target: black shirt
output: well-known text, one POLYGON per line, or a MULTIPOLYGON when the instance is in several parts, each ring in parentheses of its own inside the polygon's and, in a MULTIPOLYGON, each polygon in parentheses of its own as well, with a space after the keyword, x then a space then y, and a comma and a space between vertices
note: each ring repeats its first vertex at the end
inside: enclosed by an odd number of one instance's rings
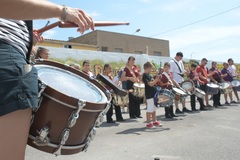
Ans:
POLYGON ((153 80, 153 79, 151 75, 146 73, 144 73, 142 79, 143 83, 144 81, 145 87, 145 93, 146 99, 148 99, 153 98, 156 92, 156 88, 154 86, 152 87, 147 84, 153 80))

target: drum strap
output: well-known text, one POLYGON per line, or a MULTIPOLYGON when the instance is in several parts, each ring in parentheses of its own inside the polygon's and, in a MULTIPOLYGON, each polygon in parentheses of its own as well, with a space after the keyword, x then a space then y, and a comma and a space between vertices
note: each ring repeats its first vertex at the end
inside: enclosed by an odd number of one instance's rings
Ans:
POLYGON ((178 74, 183 77, 184 77, 183 72, 183 66, 181 62, 180 61, 182 69, 181 69, 179 65, 175 60, 174 58, 173 60, 177 66, 178 68, 180 73, 176 73, 178 74))
POLYGON ((166 76, 169 82, 173 85, 173 83, 169 75, 165 72, 161 73, 166 76))

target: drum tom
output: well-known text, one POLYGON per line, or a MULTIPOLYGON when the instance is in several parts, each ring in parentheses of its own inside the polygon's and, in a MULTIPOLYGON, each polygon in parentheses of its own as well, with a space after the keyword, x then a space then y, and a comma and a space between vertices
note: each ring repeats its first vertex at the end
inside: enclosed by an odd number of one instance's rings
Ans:
POLYGON ((145 96, 145 85, 142 83, 134 83, 133 86, 134 89, 132 93, 135 97, 142 98, 145 96))
POLYGON ((59 63, 44 60, 44 61, 37 60, 34 66, 37 68, 38 72, 40 91, 39 92, 39 109, 33 113, 32 122, 29 133, 28 144, 29 145, 39 150, 57 155, 66 155, 75 154, 82 151, 85 151, 96 134, 95 126, 99 126, 103 122, 103 117, 109 108, 110 106, 111 94, 99 83, 96 80, 92 79, 83 73, 77 70, 59 63))

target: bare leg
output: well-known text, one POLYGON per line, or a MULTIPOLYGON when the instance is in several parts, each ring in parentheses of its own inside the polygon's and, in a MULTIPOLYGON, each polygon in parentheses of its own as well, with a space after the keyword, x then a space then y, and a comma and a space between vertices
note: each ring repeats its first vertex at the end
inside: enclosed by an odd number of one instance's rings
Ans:
POLYGON ((208 94, 206 92, 205 96, 206 106, 210 105, 209 104, 208 94))
POLYGON ((146 115, 147 123, 150 123, 151 121, 151 113, 150 112, 146 112, 146 115))
POLYGON ((155 110, 152 114, 152 117, 154 123, 156 120, 156 112, 155 110))
POLYGON ((229 94, 230 100, 231 103, 233 100, 233 96, 231 91, 229 94))
POLYGON ((224 97, 226 103, 227 101, 227 94, 224 94, 224 97))
POLYGON ((175 100, 175 108, 178 109, 178 102, 179 101, 175 100))
POLYGON ((239 98, 238 93, 235 89, 234 92, 234 93, 237 99, 238 102, 239 100, 239 98))
POLYGON ((28 134, 29 132, 31 116, 32 111, 29 107, 29 109, 21 110, 16 111, 3 116, 0 116, 0 140, 1 138, 0 146, 0 150, 1 160, 24 160, 28 134))
POLYGON ((185 97, 182 101, 182 107, 185 108, 186 106, 186 102, 185 97))

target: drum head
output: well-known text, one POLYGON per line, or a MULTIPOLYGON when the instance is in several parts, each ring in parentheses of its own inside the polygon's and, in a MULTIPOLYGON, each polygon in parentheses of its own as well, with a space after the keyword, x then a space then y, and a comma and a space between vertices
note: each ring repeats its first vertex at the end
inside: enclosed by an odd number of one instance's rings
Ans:
POLYGON ((219 88, 219 85, 211 83, 206 85, 209 87, 212 88, 219 88))
POLYGON ((220 87, 220 89, 225 89, 229 87, 230 87, 230 83, 226 82, 224 82, 219 85, 220 87))
POLYGON ((238 80, 234 80, 230 83, 234 86, 232 87, 236 87, 240 86, 240 81, 238 80))
POLYGON ((188 90, 192 88, 193 87, 193 83, 190 81, 186 81, 182 83, 181 86, 183 89, 188 90))
POLYGON ((95 85, 89 81, 80 76, 73 73, 69 71, 64 70, 60 68, 47 65, 35 65, 38 71, 38 76, 41 81, 50 87, 66 95, 77 99, 81 99, 94 103, 107 102, 107 98, 103 92, 95 85))
POLYGON ((187 93, 182 90, 178 88, 174 87, 173 88, 173 89, 177 94, 184 95, 187 93))
POLYGON ((134 83, 134 86, 138 88, 145 88, 145 84, 143 83, 134 83))
POLYGON ((205 92, 203 90, 196 88, 194 89, 199 93, 203 95, 205 95, 205 92))

